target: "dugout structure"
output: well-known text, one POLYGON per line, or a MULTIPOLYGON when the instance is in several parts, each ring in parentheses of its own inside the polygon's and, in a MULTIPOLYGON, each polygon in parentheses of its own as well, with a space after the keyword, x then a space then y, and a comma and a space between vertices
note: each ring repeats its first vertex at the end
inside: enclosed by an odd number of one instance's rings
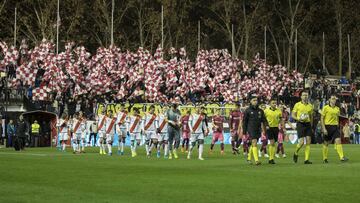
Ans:
POLYGON ((36 119, 38 122, 42 130, 41 132, 40 145, 42 147, 49 147, 57 144, 57 129, 56 125, 57 121, 57 116, 56 114, 51 112, 43 111, 37 110, 39 111, 33 111, 27 112, 22 114, 24 118, 25 121, 29 123, 29 126, 31 130, 31 125, 36 119))

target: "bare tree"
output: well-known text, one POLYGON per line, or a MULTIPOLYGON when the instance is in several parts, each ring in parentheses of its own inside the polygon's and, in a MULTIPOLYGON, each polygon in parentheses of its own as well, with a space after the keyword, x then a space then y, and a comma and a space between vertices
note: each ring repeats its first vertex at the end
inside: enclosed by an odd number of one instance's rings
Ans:
MULTIPOLYGON (((112 1, 110 0, 95 0, 93 6, 93 11, 90 16, 92 17, 94 21, 97 28, 98 29, 93 29, 89 28, 88 30, 93 36, 96 40, 101 46, 108 46, 111 42, 111 14, 112 4, 111 6, 112 1)), ((119 26, 125 14, 129 8, 129 3, 125 0, 123 4, 115 4, 114 21, 114 32, 118 29, 120 29, 119 26)))
POLYGON ((338 38, 338 64, 339 62, 338 69, 338 75, 342 75, 343 63, 342 64, 343 53, 343 49, 342 40, 343 42, 342 35, 343 35, 342 30, 343 26, 342 17, 342 8, 341 1, 339 0, 335 0, 334 3, 334 7, 336 19, 336 23, 338 38))
POLYGON ((1 14, 4 7, 6 3, 6 0, 4 0, 0 6, 0 14, 1 14))
POLYGON ((242 5, 243 21, 243 26, 239 26, 239 30, 238 34, 242 36, 240 40, 240 43, 238 44, 237 55, 239 55, 240 49, 243 42, 242 40, 244 39, 244 50, 243 59, 247 61, 249 45, 249 40, 251 33, 253 30, 255 26, 255 22, 254 22, 259 16, 257 12, 259 7, 263 4, 263 1, 257 1, 253 6, 252 11, 248 14, 247 14, 245 1, 244 0, 242 5))
POLYGON ((300 28, 306 18, 304 16, 301 21, 297 23, 296 20, 297 15, 299 14, 299 10, 301 9, 301 0, 296 0, 296 3, 294 7, 293 2, 295 0, 288 0, 288 6, 287 8, 288 12, 282 12, 279 7, 281 6, 274 0, 274 9, 281 22, 282 28, 285 34, 286 38, 288 42, 287 53, 285 54, 287 58, 286 63, 285 63, 287 68, 290 69, 291 67, 292 52, 294 44, 295 30, 300 28))
MULTIPOLYGON (((237 11, 240 10, 240 7, 236 0, 224 0, 222 1, 218 1, 210 6, 209 9, 211 13, 215 17, 206 19, 205 23, 211 27, 217 27, 219 31, 223 32, 225 34, 226 38, 231 44, 232 51, 232 55, 233 57, 237 57, 236 48, 235 43, 233 39, 232 26, 235 22, 234 16, 236 16, 237 11)), ((236 33, 233 34, 236 35, 236 33)))
POLYGON ((56 15, 57 1, 52 1, 46 2, 38 0, 34 1, 28 0, 21 4, 21 8, 18 10, 23 14, 19 17, 21 22, 25 28, 20 30, 26 37, 30 39, 31 42, 36 43, 44 39, 50 39, 54 40, 56 28, 56 15))
POLYGON ((280 51, 278 43, 276 37, 275 37, 271 27, 267 27, 267 28, 269 31, 272 38, 272 40, 274 44, 275 49, 277 58, 277 62, 278 64, 282 64, 281 59, 280 51))
POLYGON ((154 39, 155 35, 160 32, 159 31, 160 27, 159 28, 160 22, 160 12, 155 10, 153 6, 150 1, 135 0, 137 1, 135 1, 130 2, 130 7, 129 5, 130 14, 126 16, 135 24, 138 29, 139 43, 141 47, 146 47, 149 43, 150 47, 153 47, 154 39))

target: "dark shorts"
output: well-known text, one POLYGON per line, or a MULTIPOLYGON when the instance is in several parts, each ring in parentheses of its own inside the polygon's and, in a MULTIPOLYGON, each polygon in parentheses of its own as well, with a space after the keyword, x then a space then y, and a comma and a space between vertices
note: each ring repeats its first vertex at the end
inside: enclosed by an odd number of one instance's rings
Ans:
POLYGON ((249 136, 249 140, 257 139, 258 140, 261 136, 261 132, 260 131, 258 132, 254 131, 250 131, 249 133, 248 131, 249 136))
POLYGON ((324 140, 328 142, 331 142, 337 138, 340 138, 340 131, 338 126, 332 125, 326 125, 325 127, 328 133, 328 134, 323 136, 324 140))
POLYGON ((297 129, 298 138, 301 138, 309 136, 311 137, 312 135, 312 131, 311 124, 309 123, 304 123, 298 122, 296 127, 297 129))
POLYGON ((266 132, 267 136, 269 140, 275 140, 276 143, 278 139, 279 129, 278 127, 270 127, 266 132))
POLYGON ((231 133, 231 137, 239 137, 238 132, 233 130, 231 130, 230 133, 231 133))

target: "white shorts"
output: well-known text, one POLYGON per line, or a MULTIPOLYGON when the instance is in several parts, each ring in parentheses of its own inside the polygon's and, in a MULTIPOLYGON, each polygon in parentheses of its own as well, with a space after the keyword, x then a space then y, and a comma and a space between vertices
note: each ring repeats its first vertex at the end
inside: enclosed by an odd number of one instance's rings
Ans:
POLYGON ((130 139, 131 141, 136 140, 141 140, 141 136, 140 133, 130 133, 130 139))
POLYGON ((108 143, 113 141, 114 135, 115 134, 106 134, 106 142, 108 142, 108 143))
POLYGON ((59 133, 59 140, 61 141, 70 139, 69 138, 68 133, 59 133))
POLYGON ((86 133, 82 133, 81 135, 81 139, 86 139, 86 133))
POLYGON ((126 137, 127 133, 127 130, 124 128, 120 128, 120 130, 118 134, 119 139, 123 137, 126 137))
POLYGON ((77 140, 81 140, 82 136, 82 133, 76 133, 74 134, 73 135, 73 139, 77 140))
POLYGON ((190 142, 196 142, 198 140, 204 140, 204 134, 202 133, 198 133, 194 134, 196 133, 192 133, 190 137, 190 142))
POLYGON ((154 139, 158 139, 158 136, 156 132, 154 131, 147 131, 145 132, 146 136, 146 140, 154 139))
POLYGON ((158 134, 159 138, 159 140, 158 141, 160 142, 169 140, 168 139, 168 133, 166 132, 164 133, 162 133, 158 134))
POLYGON ((98 134, 99 138, 104 138, 105 136, 105 132, 99 131, 98 134))

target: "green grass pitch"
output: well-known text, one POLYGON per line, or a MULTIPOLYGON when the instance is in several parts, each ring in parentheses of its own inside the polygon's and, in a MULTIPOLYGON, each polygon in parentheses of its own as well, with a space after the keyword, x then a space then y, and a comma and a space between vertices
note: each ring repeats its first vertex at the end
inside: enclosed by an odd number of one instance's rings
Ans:
POLYGON ((300 150, 299 163, 293 164, 292 155, 295 145, 284 145, 288 157, 276 159, 276 165, 267 165, 267 159, 260 158, 263 164, 259 166, 247 165, 243 156, 235 156, 231 154, 229 145, 226 146, 226 154, 222 156, 219 153, 219 145, 216 145, 214 154, 208 155, 209 146, 205 145, 204 161, 196 160, 197 153, 195 149, 192 160, 187 160, 185 154, 180 153, 180 159, 167 160, 146 157, 143 147, 138 148, 138 157, 130 158, 129 148, 126 148, 126 156, 118 156, 114 147, 114 156, 98 155, 98 148, 88 148, 85 154, 73 155, 69 147, 66 153, 61 152, 54 148, 29 148, 22 152, 16 152, 12 149, 0 149, 0 202, 136 202, 190 202, 264 202, 268 203, 273 202, 358 202, 360 198, 360 145, 344 145, 345 155, 351 160, 347 163, 340 163, 332 144, 329 149, 329 164, 323 165, 321 155, 321 145, 312 145, 310 159, 314 163, 310 165, 303 165, 304 149, 300 150))

